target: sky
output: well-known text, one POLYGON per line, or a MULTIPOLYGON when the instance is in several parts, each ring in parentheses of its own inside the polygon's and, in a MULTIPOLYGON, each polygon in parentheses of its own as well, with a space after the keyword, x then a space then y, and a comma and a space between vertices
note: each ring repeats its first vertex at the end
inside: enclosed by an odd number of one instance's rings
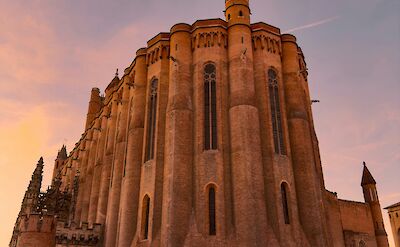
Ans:
MULTIPOLYGON (((139 48, 145 46, 147 41, 158 33, 167 31, 177 22, 193 23, 197 19, 223 17, 224 0, 171 0, 165 1, 157 0, 87 0, 83 1, 63 0, 0 0, 0 201, 0 247, 8 245, 21 202, 31 175, 40 156, 44 156, 45 164, 44 188, 50 183, 52 167, 58 150, 66 143, 69 152, 83 131, 91 87, 98 87, 103 90, 114 76, 116 68, 122 70, 129 66, 139 48)), ((400 0, 251 0, 252 22, 263 21, 296 35, 305 55, 309 71, 309 83, 312 97, 321 102, 313 105, 314 120, 319 141, 326 186, 328 190, 337 192, 340 198, 359 201, 363 200, 360 184, 363 160, 376 179, 382 208, 400 201, 400 76, 400 0)), ((387 213, 383 210, 387 232, 391 235, 387 213)))

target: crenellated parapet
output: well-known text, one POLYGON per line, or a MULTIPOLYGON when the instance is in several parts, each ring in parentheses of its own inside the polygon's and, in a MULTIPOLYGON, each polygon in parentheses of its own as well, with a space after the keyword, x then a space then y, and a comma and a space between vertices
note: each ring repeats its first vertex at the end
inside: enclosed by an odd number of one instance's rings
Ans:
POLYGON ((83 223, 79 226, 74 223, 68 224, 63 223, 65 222, 58 222, 56 229, 56 246, 68 246, 72 245, 79 246, 99 246, 100 242, 102 238, 102 228, 101 224, 94 224, 91 226, 88 225, 88 223, 83 223))
POLYGON ((37 213, 32 213, 34 214, 26 215, 22 215, 20 220, 18 229, 21 234, 29 232, 47 233, 51 233, 54 232, 55 226, 55 219, 54 215, 44 215, 37 213))
POLYGON ((17 231, 14 232, 17 234, 11 241, 10 246, 14 247, 39 246, 54 246, 54 238, 56 222, 56 217, 53 215, 44 215, 37 213, 33 213, 29 215, 21 215, 18 222, 17 231))

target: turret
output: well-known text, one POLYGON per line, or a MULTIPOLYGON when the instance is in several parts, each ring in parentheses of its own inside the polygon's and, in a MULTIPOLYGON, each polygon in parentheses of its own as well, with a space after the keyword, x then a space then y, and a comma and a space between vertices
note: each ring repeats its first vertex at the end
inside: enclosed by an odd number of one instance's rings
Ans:
POLYGON ((284 85, 287 120, 290 140, 290 147, 298 204, 300 221, 311 246, 329 246, 327 231, 328 229, 324 209, 321 202, 324 189, 322 185, 318 162, 315 157, 312 135, 312 128, 308 114, 310 99, 305 91, 304 82, 300 76, 299 55, 299 49, 295 36, 288 34, 281 35, 282 47, 282 72, 284 85))
POLYGON ((52 182, 56 178, 61 169, 64 162, 67 158, 67 154, 66 147, 64 144, 61 149, 59 151, 56 159, 55 162, 53 170, 52 182))
MULTIPOLYGON (((86 122, 85 129, 86 130, 90 127, 93 121, 97 115, 100 110, 102 106, 102 98, 100 95, 100 90, 97 88, 93 88, 91 92, 91 96, 90 98, 87 116, 86 122)), ((119 78, 115 79, 115 77, 111 83, 110 83, 109 87, 116 79, 119 83, 119 78)), ((118 77, 118 74, 116 74, 116 77, 118 77)))
POLYGON ((225 13, 226 21, 228 22, 228 26, 231 26, 239 24, 250 26, 250 17, 251 13, 249 5, 249 0, 226 0, 225 3, 225 13))
POLYGON ((230 147, 233 201, 235 202, 233 207, 234 215, 234 227, 237 234, 238 241, 237 246, 277 246, 278 244, 272 229, 268 222, 266 211, 263 170, 261 148, 259 112, 256 103, 252 41, 252 32, 250 26, 250 9, 248 0, 229 0, 225 2, 226 6, 225 12, 228 23, 228 53, 229 75, 229 90, 230 100, 229 104, 230 136, 230 147))
POLYGON ((193 119, 191 68, 192 61, 191 40, 191 26, 186 24, 177 24, 171 30, 171 36, 170 41, 171 47, 180 47, 177 49, 172 49, 170 54, 171 58, 169 73, 169 90, 166 122, 165 149, 165 153, 164 172, 170 175, 164 179, 163 204, 168 206, 163 209, 162 236, 161 246, 172 246, 176 243, 183 243, 189 229, 190 218, 192 211, 192 169, 193 155, 192 151, 193 143, 193 127, 192 123, 193 119), (180 163, 186 164, 181 166, 175 165, 180 163))
POLYGON ((387 234, 385 230, 384 225, 381 208, 376 187, 376 182, 372 175, 367 167, 365 162, 363 162, 363 172, 361 184, 363 191, 365 202, 370 205, 372 217, 374 222, 375 234, 377 242, 377 247, 388 247, 388 241, 387 234))
POLYGON ((131 106, 133 106, 131 110, 128 129, 126 156, 126 165, 123 172, 124 174, 123 182, 121 190, 121 205, 120 209, 121 215, 120 219, 119 240, 118 246, 129 246, 136 232, 136 224, 138 216, 138 201, 140 190, 140 176, 142 164, 141 159, 136 157, 142 157, 143 137, 144 132, 145 112, 141 109, 144 109, 146 104, 147 72, 146 58, 147 52, 146 48, 140 48, 136 54, 136 63, 131 75, 132 75, 132 82, 134 86, 132 94, 132 101, 131 106))

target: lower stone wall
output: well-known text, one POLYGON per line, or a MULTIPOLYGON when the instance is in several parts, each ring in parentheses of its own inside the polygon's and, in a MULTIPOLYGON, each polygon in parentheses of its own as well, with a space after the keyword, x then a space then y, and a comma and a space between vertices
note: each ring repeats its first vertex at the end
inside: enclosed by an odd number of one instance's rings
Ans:
POLYGON ((377 245, 371 211, 369 205, 366 203, 357 202, 342 200, 338 200, 341 216, 344 235, 345 241, 345 245, 350 247, 355 246, 364 246, 363 245, 370 247, 376 247, 377 245))
POLYGON ((37 213, 32 213, 29 215, 23 215, 19 217, 18 224, 18 230, 17 243, 16 247, 51 247, 55 246, 55 219, 53 215, 44 215, 37 213))
POLYGON ((17 247, 51 247, 55 246, 55 241, 54 234, 42 232, 24 232, 19 236, 17 244, 17 247))
POLYGON ((331 236, 331 240, 333 245, 333 247, 341 247, 345 246, 344 239, 342 221, 340 208, 339 203, 339 201, 336 193, 331 193, 333 192, 326 191, 327 220, 331 236))

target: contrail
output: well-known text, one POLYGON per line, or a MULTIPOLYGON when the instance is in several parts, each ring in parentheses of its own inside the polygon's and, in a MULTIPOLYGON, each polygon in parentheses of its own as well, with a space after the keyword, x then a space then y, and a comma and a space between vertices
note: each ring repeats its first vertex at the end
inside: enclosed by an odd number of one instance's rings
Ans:
POLYGON ((284 33, 287 33, 296 31, 310 28, 322 25, 326 23, 332 22, 333 21, 341 17, 339 16, 335 16, 330 18, 329 18, 312 23, 298 27, 297 27, 284 31, 284 33))

